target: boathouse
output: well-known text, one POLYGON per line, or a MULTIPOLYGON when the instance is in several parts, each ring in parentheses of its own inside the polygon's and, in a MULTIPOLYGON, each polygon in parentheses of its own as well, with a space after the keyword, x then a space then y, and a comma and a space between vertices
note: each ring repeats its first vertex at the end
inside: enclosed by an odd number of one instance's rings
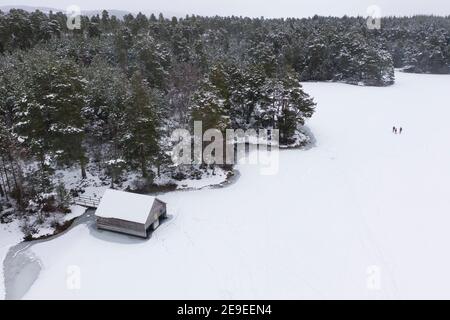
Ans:
POLYGON ((117 232, 144 238, 148 237, 149 231, 155 230, 159 225, 161 220, 167 217, 166 204, 156 197, 108 189, 101 199, 95 214, 97 228, 105 230, 117 232))

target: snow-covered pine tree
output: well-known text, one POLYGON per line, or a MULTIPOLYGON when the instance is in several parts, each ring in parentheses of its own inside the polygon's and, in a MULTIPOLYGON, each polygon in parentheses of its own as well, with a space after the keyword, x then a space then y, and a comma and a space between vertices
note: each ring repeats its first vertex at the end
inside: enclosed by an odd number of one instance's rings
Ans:
POLYGON ((76 163, 80 164, 82 176, 86 175, 85 169, 86 161, 85 151, 83 147, 84 131, 84 120, 81 113, 85 103, 84 89, 85 82, 76 65, 72 62, 48 56, 44 51, 34 50, 32 54, 34 58, 29 58, 28 63, 23 65, 26 74, 24 90, 16 105, 16 118, 14 130, 25 139, 24 143, 29 147, 33 155, 37 157, 41 164, 53 160, 60 164, 69 165, 76 163))
POLYGON ((144 178, 149 178, 149 164, 156 159, 160 151, 159 144, 158 119, 156 92, 150 89, 148 83, 143 77, 140 72, 135 72, 131 79, 130 91, 126 102, 125 117, 125 122, 124 134, 121 140, 121 147, 128 162, 139 167, 144 178))
POLYGON ((148 82, 149 86, 161 89, 165 87, 165 83, 168 75, 168 71, 170 64, 170 57, 168 52, 165 47, 156 41, 153 37, 147 35, 143 35, 138 37, 132 49, 136 65, 139 69, 143 76, 148 82))
POLYGON ((198 121, 202 121, 203 130, 213 129, 217 129, 223 132, 230 126, 230 119, 224 104, 224 100, 221 96, 219 89, 211 83, 209 79, 205 79, 193 97, 190 108, 190 114, 191 122, 198 121))
POLYGON ((256 117, 259 128, 271 128, 280 130, 280 144, 287 145, 294 143, 296 131, 305 123, 305 120, 313 115, 315 104, 312 99, 303 90, 299 80, 292 75, 289 75, 282 79, 268 79, 264 85, 263 98, 256 113, 256 117))

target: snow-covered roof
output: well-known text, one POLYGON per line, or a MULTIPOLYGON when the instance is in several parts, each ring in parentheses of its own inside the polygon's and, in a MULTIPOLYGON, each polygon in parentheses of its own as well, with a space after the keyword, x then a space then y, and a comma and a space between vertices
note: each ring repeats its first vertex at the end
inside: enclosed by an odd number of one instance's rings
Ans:
POLYGON ((109 189, 107 189, 104 194, 96 211, 96 216, 106 218, 114 218, 129 221, 140 223, 146 223, 147 220, 154 202, 156 198, 152 196, 143 195, 109 189))

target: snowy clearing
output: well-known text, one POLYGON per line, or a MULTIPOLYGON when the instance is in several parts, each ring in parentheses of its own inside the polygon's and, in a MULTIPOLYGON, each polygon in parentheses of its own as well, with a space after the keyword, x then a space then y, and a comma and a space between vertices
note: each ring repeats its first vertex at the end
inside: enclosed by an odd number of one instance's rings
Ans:
POLYGON ((363 87, 332 83, 305 83, 304 88, 318 103, 317 112, 308 125, 317 140, 316 147, 306 151, 296 150, 281 151, 279 174, 263 177, 256 166, 239 166, 240 180, 226 188, 184 192, 173 192, 159 197, 168 204, 169 220, 160 227, 149 241, 143 241, 107 232, 100 232, 87 225, 79 225, 59 238, 33 246, 30 253, 39 258, 43 268, 37 280, 24 297, 30 299, 110 298, 191 299, 216 299, 389 298, 450 298, 450 259, 447 254, 450 244, 450 199, 448 195, 450 176, 450 129, 448 125, 450 92, 450 76, 420 75, 397 73, 396 85, 385 88, 363 87), (75 290, 67 285, 73 265, 80 269, 80 288, 75 290), (391 130, 394 125, 405 128, 404 135, 394 135, 391 130), (373 285, 373 269, 380 282, 373 285))

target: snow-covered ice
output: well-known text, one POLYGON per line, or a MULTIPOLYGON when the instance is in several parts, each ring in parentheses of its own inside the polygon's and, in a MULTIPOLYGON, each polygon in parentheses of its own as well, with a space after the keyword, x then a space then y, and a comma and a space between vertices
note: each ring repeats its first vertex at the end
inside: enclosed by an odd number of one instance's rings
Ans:
POLYGON ((20 229, 19 221, 16 220, 12 222, 7 224, 0 224, 0 300, 3 300, 5 297, 5 290, 3 270, 3 262, 10 248, 18 243, 23 240, 23 234, 20 229))
POLYGON ((450 198, 448 194, 450 175, 449 76, 419 75, 398 73, 395 86, 385 88, 365 87, 333 83, 305 83, 304 87, 318 103, 317 112, 308 125, 316 138, 316 146, 308 150, 288 150, 280 152, 278 175, 262 176, 257 166, 239 166, 240 179, 226 188, 169 193, 160 197, 168 206, 169 220, 158 229, 150 240, 143 241, 79 225, 57 239, 32 246, 30 250, 39 258, 43 268, 37 280, 24 297, 29 299, 108 298, 254 299, 349 298, 450 298, 450 231, 450 198), (67 271, 77 265, 80 288, 75 290, 66 284, 74 274, 67 271), (393 125, 404 128, 404 135, 393 135, 393 125))

